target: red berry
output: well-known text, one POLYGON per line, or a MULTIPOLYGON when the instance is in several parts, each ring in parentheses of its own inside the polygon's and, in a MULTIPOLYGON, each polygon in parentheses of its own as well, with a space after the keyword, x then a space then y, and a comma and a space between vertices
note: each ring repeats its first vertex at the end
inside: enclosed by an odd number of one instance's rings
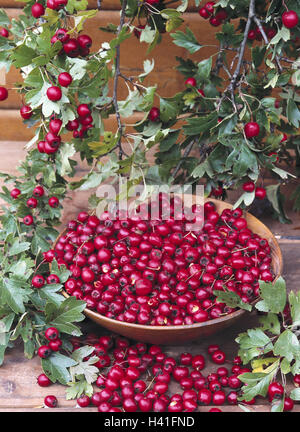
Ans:
POLYGON ((247 138, 252 138, 258 136, 260 131, 260 127, 259 127, 258 123, 254 122, 248 122, 244 127, 244 131, 247 138))
POLYGON ((21 193, 20 189, 16 188, 15 188, 11 190, 10 194, 13 199, 17 199, 18 197, 21 193))
POLYGON ((48 88, 46 93, 49 100, 54 101, 58 101, 60 100, 62 96, 62 92, 60 88, 56 86, 52 86, 48 88))
POLYGON ((67 30, 63 28, 61 28, 57 30, 55 34, 56 38, 64 44, 69 41, 70 37, 67 30))
POLYGON ((45 284, 45 280, 43 276, 41 275, 35 275, 34 277, 33 275, 32 281, 32 285, 34 288, 38 288, 38 289, 43 287, 45 284))
POLYGON ((87 104, 80 104, 77 108, 77 112, 80 117, 85 117, 91 114, 90 108, 89 108, 87 104))
POLYGON ((59 119, 51 119, 49 123, 49 128, 52 133, 56 135, 60 132, 62 125, 62 121, 59 119))
POLYGON ((39 347, 38 352, 38 356, 43 359, 45 359, 49 357, 51 355, 52 351, 47 345, 43 345, 39 347))
POLYGON ((9 31, 5 28, 1 28, 0 31, 0 35, 3 37, 8 38, 9 36, 9 31))
POLYGON ((226 357, 223 351, 219 350, 218 350, 214 352, 211 357, 212 361, 217 364, 224 364, 226 359, 226 357))
POLYGON ((44 153, 45 151, 45 141, 39 141, 37 145, 37 148, 40 153, 44 153))
POLYGON ((210 14, 205 7, 201 7, 203 8, 200 8, 198 12, 201 17, 205 19, 208 19, 210 16, 210 14))
POLYGON ((32 225, 34 221, 34 220, 32 216, 33 215, 28 215, 23 218, 23 223, 28 226, 32 225))
POLYGON ((192 77, 190 77, 185 81, 185 85, 190 86, 191 86, 195 87, 197 84, 196 79, 192 77))
POLYGON ((266 191, 265 189, 261 187, 257 187, 255 191, 255 197, 261 200, 265 198, 266 196, 266 191))
POLYGON ((222 23, 222 21, 216 16, 212 16, 214 17, 211 17, 209 21, 212 26, 216 27, 221 25, 222 23))
POLYGON ((89 396, 85 395, 81 395, 77 400, 77 404, 81 407, 83 407, 81 408, 87 407, 89 406, 91 401, 89 396))
POLYGON ((287 28, 293 28, 297 26, 299 21, 299 19, 298 15, 295 11, 291 10, 290 10, 283 13, 282 18, 283 25, 287 28))
POLYGON ((156 107, 152 107, 150 111, 149 112, 148 116, 149 120, 153 122, 158 121, 160 116, 160 112, 159 108, 156 107))
POLYGON ((79 46, 84 49, 85 48, 90 48, 92 44, 92 39, 87 35, 80 35, 77 39, 79 46))
POLYGON ((45 336, 47 340, 52 341, 57 340, 59 336, 59 331, 54 327, 49 327, 45 332, 45 336))
POLYGON ((1 86, 0 87, 0 101, 3 101, 8 98, 8 92, 6 88, 1 86))
POLYGON ((59 74, 58 79, 59 84, 63 87, 67 87, 71 84, 73 80, 71 75, 69 73, 65 72, 59 74))
POLYGON ((44 188, 41 186, 39 185, 35 187, 33 191, 33 195, 36 197, 40 197, 44 195, 44 188))
POLYGON ((294 405, 294 401, 290 398, 286 396, 285 395, 284 402, 284 406, 283 410, 284 412, 291 411, 293 409, 294 405))
POLYGON ((23 106, 22 106, 20 110, 20 114, 23 119, 27 119, 31 118, 32 114, 32 110, 30 106, 26 105, 25 105, 23 106))
POLYGON ((252 181, 248 181, 243 184, 243 190, 246 192, 253 192, 255 189, 255 183, 252 181))
POLYGON ((270 402, 271 402, 275 399, 281 399, 284 394, 284 389, 282 385, 280 383, 276 382, 273 382, 269 385, 268 390, 268 397, 270 402))
POLYGON ((52 208, 57 208, 59 205, 59 201, 57 197, 50 197, 48 201, 49 206, 52 208))
POLYGON ((32 15, 34 18, 38 18, 45 14, 45 10, 44 6, 40 3, 36 2, 36 4, 35 2, 31 8, 31 11, 32 15))
POLYGON ((62 341, 59 339, 57 339, 53 341, 50 341, 48 345, 51 350, 56 352, 59 351, 62 345, 62 341))
POLYGON ((45 397, 44 402, 45 406, 49 407, 50 408, 54 408, 56 407, 58 403, 57 398, 53 395, 49 395, 45 397))
POLYGON ((38 385, 42 387, 48 387, 52 383, 50 379, 43 373, 38 376, 37 381, 38 385))

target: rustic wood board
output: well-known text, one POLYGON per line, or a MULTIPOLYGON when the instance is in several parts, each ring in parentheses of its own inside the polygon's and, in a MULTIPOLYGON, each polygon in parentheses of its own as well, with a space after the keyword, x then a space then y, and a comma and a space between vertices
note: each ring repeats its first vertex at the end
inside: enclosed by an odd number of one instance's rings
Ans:
MULTIPOLYGON (((59 403, 59 407, 50 411, 52 412, 73 411, 80 411, 76 406, 76 401, 67 401, 65 398, 65 388, 60 385, 54 384, 47 388, 43 388, 37 385, 36 378, 41 372, 40 360, 36 357, 30 360, 24 359, 21 347, 16 347, 8 352, 3 365, 0 369, 0 411, 37 411, 46 411, 42 407, 44 397, 48 394, 53 394, 57 396, 59 403)), ((189 351, 195 354, 204 354, 207 359, 206 350, 208 345, 212 343, 220 345, 229 359, 234 357, 237 352, 237 344, 233 341, 239 333, 257 324, 257 316, 255 312, 251 314, 245 314, 236 325, 214 336, 209 339, 197 341, 181 346, 167 346, 163 349, 176 358, 181 352, 189 351)), ((296 264, 300 262, 300 241, 288 240, 290 241, 280 241, 280 245, 283 253, 284 261, 284 270, 283 275, 287 282, 288 291, 292 289, 297 290, 300 273, 300 266, 296 264)), ((268 411, 270 408, 268 404, 264 403, 263 399, 258 399, 258 405, 248 407, 249 409, 257 412, 268 411)), ((103 329, 87 321, 82 325, 89 331, 100 335, 106 333, 103 329)), ((230 412, 240 412, 241 408, 235 406, 225 405, 220 409, 230 412)), ((209 373, 217 367, 208 361, 204 373, 209 373)), ((200 407, 199 411, 208 411, 212 406, 207 407, 200 407)), ((176 383, 170 388, 171 392, 177 392, 176 383)), ((300 405, 295 405, 294 411, 300 412, 300 405)), ((97 411, 92 407, 87 409, 89 411, 97 411)), ((268 224, 272 229, 272 223, 268 224)))

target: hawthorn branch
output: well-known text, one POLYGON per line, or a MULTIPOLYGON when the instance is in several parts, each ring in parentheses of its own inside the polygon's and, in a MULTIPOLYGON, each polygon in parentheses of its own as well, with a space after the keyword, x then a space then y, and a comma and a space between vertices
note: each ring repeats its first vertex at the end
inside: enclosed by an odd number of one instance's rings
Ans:
POLYGON ((100 10, 101 8, 101 1, 103 0, 97 0, 97 9, 100 10))
MULTIPOLYGON (((115 68, 115 74, 113 86, 113 95, 112 99, 115 110, 116 117, 117 121, 119 138, 118 139, 117 146, 119 149, 119 160, 122 160, 124 153, 121 142, 122 138, 122 134, 123 126, 122 126, 120 114, 118 102, 118 82, 120 75, 120 44, 116 45, 115 68)), ((117 37, 119 36, 122 29, 124 25, 125 19, 125 12, 127 5, 127 0, 123 0, 122 5, 120 21, 117 32, 117 37)))
POLYGON ((245 29, 244 34, 243 40, 241 44, 238 56, 238 60, 236 68, 232 76, 232 79, 228 88, 229 91, 232 92, 236 89, 237 81, 240 71, 243 60, 249 32, 251 24, 255 16, 255 0, 250 0, 249 10, 248 17, 245 29))
MULTIPOLYGON (((261 22, 259 18, 255 15, 254 18, 254 20, 258 27, 266 45, 270 44, 267 36, 265 32, 261 22)), ((276 64, 278 69, 281 74, 283 71, 282 67, 280 63, 279 57, 276 54, 275 58, 276 64)))

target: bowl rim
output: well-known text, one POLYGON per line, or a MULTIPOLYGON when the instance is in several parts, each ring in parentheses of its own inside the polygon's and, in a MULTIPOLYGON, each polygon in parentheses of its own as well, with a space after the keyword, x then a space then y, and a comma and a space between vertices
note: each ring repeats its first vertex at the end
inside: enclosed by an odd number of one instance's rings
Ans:
MULTIPOLYGON (((119 326, 147 331, 162 332, 162 331, 167 332, 182 331, 213 326, 239 317, 245 314, 246 310, 241 308, 238 309, 221 317, 199 323, 184 325, 157 326, 131 323, 129 323, 106 317, 101 314, 86 307, 83 312, 89 317, 101 325, 101 321, 105 322, 114 326, 119 326)), ((273 283, 281 276, 283 268, 283 262, 282 253, 277 240, 272 232, 264 223, 247 211, 243 210, 243 216, 250 217, 259 222, 273 242, 277 249, 276 253, 278 257, 280 265, 279 266, 278 273, 272 282, 273 283)), ((217 204, 221 202, 230 208, 231 208, 235 205, 227 202, 218 200, 211 198, 205 198, 204 202, 211 201, 217 204)), ((67 228, 65 228, 58 236, 53 245, 54 248, 60 237, 66 232, 67 228)), ((62 293, 66 299, 72 297, 62 288, 62 293)), ((250 303, 252 305, 259 301, 259 297, 250 303)), ((50 270, 51 268, 51 262, 50 264, 50 270)))

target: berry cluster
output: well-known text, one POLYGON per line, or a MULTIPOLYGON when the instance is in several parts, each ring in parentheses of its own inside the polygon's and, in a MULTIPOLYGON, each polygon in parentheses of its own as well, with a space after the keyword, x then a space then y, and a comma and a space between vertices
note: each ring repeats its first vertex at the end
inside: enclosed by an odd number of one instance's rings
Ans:
MULTIPOLYGON (((30 209, 35 209, 44 205, 44 201, 38 200, 45 195, 45 188, 41 185, 37 185, 33 190, 31 197, 27 199, 26 203, 26 207, 30 209)), ((60 205, 59 200, 56 196, 52 196, 48 198, 48 206, 52 208, 56 208, 60 205)), ((22 219, 24 224, 29 226, 33 224, 34 220, 33 215, 29 214, 22 219)), ((22 195, 20 188, 13 188, 10 193, 11 197, 14 199, 18 199, 18 197, 22 195)))
MULTIPOLYGON (((210 366, 207 372, 207 359, 201 354, 194 355, 188 352, 183 352, 176 358, 164 352, 160 346, 154 345, 149 346, 139 342, 132 344, 125 338, 118 336, 103 336, 99 338, 95 335, 89 334, 84 341, 75 337, 71 339, 74 351, 84 344, 92 345, 95 349, 91 356, 96 355, 99 359, 95 364, 99 369, 99 374, 95 383, 94 394, 90 397, 84 394, 77 399, 77 406, 82 407, 95 406, 99 412, 171 412, 175 413, 198 411, 200 406, 214 406, 208 411, 213 412, 221 411, 220 406, 242 403, 252 405, 256 402, 255 398, 247 402, 240 400, 242 383, 239 377, 250 370, 242 365, 241 359, 237 356, 231 361, 227 359, 225 354, 218 345, 209 345, 207 351, 210 360, 215 366, 214 371, 210 366)), ((284 397, 284 388, 279 382, 271 382, 268 391, 268 398, 270 402, 284 397)), ((45 374, 41 374, 37 380, 38 384, 43 387, 49 386, 51 382, 45 374)), ((45 398, 44 405, 54 407, 58 404, 56 397, 51 395, 45 398)), ((284 410, 289 412, 293 407, 293 401, 285 395, 284 410)), ((296 382, 300 375, 295 377, 296 382)))
MULTIPOLYGON (((59 331, 54 327, 50 327, 45 331, 44 336, 47 342, 47 346, 46 344, 40 346, 38 350, 38 356, 43 359, 44 359, 48 358, 51 354, 52 352, 56 352, 60 350, 62 346, 62 341, 59 337, 59 331)), ((44 376, 41 376, 38 381, 41 386, 46 386, 48 382, 44 376)))
POLYGON ((246 192, 250 193, 255 191, 255 197, 262 200, 263 199, 266 197, 266 189, 262 187, 257 187, 253 181, 248 181, 243 184, 243 190, 246 192))
MULTIPOLYGON (((215 291, 227 289, 236 293, 245 302, 251 302, 259 293, 258 279, 271 282, 274 278, 271 268, 271 251, 267 240, 253 233, 247 226, 242 210, 238 208, 234 210, 226 209, 219 216, 213 202, 206 202, 204 206, 205 225, 196 231, 190 231, 181 200, 174 196, 170 201, 162 195, 155 203, 160 209, 160 217, 151 221, 142 216, 150 211, 147 204, 140 205, 140 215, 125 216, 114 221, 108 212, 104 212, 100 218, 92 216, 85 212, 80 212, 75 220, 70 220, 66 231, 58 240, 54 248, 44 254, 45 259, 50 262, 55 257, 59 265, 66 265, 72 274, 65 284, 67 293, 85 301, 88 308, 96 311, 104 316, 124 322, 158 326, 171 325, 189 325, 217 318, 235 310, 216 300, 215 291), (165 204, 170 207, 170 217, 165 220, 161 214, 165 204), (174 213, 174 203, 180 204, 180 212, 174 213)), ((191 209, 196 218, 201 218, 198 207, 191 209)))
POLYGON ((200 16, 205 19, 209 19, 209 22, 212 26, 217 27, 221 25, 227 18, 228 16, 226 10, 221 8, 216 8, 215 6, 215 2, 213 1, 209 1, 202 7, 198 11, 200 16))

